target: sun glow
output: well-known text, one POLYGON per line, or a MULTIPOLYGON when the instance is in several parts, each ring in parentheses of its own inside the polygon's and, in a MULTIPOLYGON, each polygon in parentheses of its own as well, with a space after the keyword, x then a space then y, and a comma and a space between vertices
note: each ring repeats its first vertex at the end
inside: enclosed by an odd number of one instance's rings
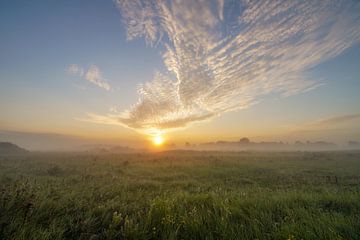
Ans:
POLYGON ((152 140, 154 145, 159 146, 163 144, 164 142, 164 140, 162 136, 160 135, 156 135, 158 136, 154 136, 153 140, 152 140))

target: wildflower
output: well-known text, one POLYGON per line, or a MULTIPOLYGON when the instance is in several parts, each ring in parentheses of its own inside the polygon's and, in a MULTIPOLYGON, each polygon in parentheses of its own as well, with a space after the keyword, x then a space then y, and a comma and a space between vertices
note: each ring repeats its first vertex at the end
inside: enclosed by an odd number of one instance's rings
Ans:
POLYGON ((291 234, 289 235, 287 240, 295 240, 295 236, 291 234))

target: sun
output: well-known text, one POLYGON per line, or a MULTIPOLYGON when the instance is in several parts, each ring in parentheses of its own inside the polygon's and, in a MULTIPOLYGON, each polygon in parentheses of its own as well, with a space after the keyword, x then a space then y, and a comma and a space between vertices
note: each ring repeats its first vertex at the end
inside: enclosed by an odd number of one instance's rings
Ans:
POLYGON ((158 136, 154 136, 154 138, 152 140, 154 145, 159 146, 163 144, 164 142, 164 140, 162 136, 160 135, 156 135, 158 136))

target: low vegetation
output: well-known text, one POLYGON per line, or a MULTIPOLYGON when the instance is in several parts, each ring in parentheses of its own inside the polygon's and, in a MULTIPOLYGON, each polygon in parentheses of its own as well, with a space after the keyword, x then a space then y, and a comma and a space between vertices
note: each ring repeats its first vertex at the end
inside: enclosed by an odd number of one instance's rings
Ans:
POLYGON ((168 152, 166 153, 129 154, 51 153, 34 153, 0 156, 0 239, 174 239, 360 239, 360 152, 323 152, 319 153, 301 152, 268 153, 246 152, 232 153, 210 152, 168 152))

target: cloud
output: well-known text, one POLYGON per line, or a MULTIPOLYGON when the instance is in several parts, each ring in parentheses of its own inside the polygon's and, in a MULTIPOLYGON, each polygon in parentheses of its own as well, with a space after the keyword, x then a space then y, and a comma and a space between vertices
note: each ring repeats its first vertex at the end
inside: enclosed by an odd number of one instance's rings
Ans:
POLYGON ((85 79, 97 86, 105 89, 109 91, 110 90, 110 86, 107 82, 102 75, 102 73, 99 68, 95 65, 92 65, 88 70, 86 74, 85 75, 85 79))
POLYGON ((119 115, 106 117, 127 127, 141 131, 169 131, 195 122, 207 120, 229 111, 233 111, 248 107, 258 102, 265 94, 274 93, 286 96, 313 89, 322 84, 307 77, 306 72, 318 64, 336 56, 360 40, 360 5, 356 0, 292 1, 273 0, 263 1, 233 1, 221 0, 207 1, 197 0, 191 1, 181 0, 169 1, 153 0, 118 0, 116 3, 121 12, 127 32, 127 39, 132 40, 139 37, 143 37, 149 46, 160 46, 164 49, 163 58, 167 71, 156 73, 152 81, 142 84, 138 88, 139 99, 137 103, 119 115))
POLYGON ((78 65, 76 64, 71 64, 67 67, 66 72, 69 74, 74 76, 78 76, 82 77, 84 74, 84 69, 78 65))
POLYGON ((360 115, 359 113, 356 113, 352 114, 347 114, 335 116, 333 116, 312 121, 299 124, 292 126, 287 126, 287 127, 290 132, 297 133, 308 133, 321 132, 342 131, 346 131, 351 129, 354 130, 354 125, 357 126, 360 120, 360 115))
POLYGON ((360 119, 360 114, 346 114, 348 115, 335 116, 318 120, 314 122, 309 124, 311 126, 328 126, 344 124, 360 119))
POLYGON ((67 73, 74 76, 79 76, 95 85, 108 91, 112 89, 111 88, 109 84, 105 78, 104 78, 100 69, 95 65, 91 65, 87 71, 84 70, 84 68, 76 64, 70 64, 66 70, 67 73))

